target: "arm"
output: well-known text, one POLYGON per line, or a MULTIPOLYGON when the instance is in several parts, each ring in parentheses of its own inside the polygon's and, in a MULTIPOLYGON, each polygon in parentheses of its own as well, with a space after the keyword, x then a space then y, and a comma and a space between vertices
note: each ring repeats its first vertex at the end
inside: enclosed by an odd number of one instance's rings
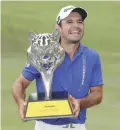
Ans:
POLYGON ((89 95, 81 99, 78 99, 80 103, 80 107, 83 108, 88 108, 101 103, 103 95, 103 87, 101 86, 97 86, 95 87, 91 87, 90 89, 90 93, 88 94, 89 95))
POLYGON ((25 103, 25 91, 28 86, 29 85, 31 81, 29 81, 22 76, 22 74, 21 74, 14 84, 12 88, 12 93, 15 100, 18 106, 21 119, 25 118, 24 117, 24 108, 26 104, 25 103))
POLYGON ((90 94, 89 92, 88 96, 85 97, 80 99, 76 99, 70 95, 69 97, 71 101, 73 108, 73 112, 75 117, 78 117, 80 110, 80 108, 88 108, 101 103, 103 94, 103 87, 101 86, 97 86, 95 87, 91 87, 90 90, 90 94))
POLYGON ((95 64, 93 68, 92 73, 90 84, 90 90, 88 94, 88 96, 84 97, 78 101, 80 101, 80 104, 81 108, 88 108, 98 104, 101 103, 103 95, 103 85, 102 72, 100 58, 98 54, 96 56, 95 64))
POLYGON ((77 118, 78 115, 81 107, 82 108, 88 108, 98 104, 101 103, 103 95, 103 84, 102 75, 101 64, 100 60, 99 55, 96 55, 96 61, 94 66, 93 69, 91 78, 90 87, 89 91, 88 96, 84 97, 80 99, 75 99, 74 97, 70 98, 73 106, 75 106, 74 109, 74 113, 77 118))
POLYGON ((37 68, 35 68, 27 62, 25 66, 22 71, 22 73, 19 77, 14 84, 12 88, 12 93, 15 100, 18 106, 19 112, 21 119, 24 119, 24 112, 26 104, 25 99, 25 93, 26 89, 31 82, 32 81, 37 77, 38 71, 35 69, 37 68))

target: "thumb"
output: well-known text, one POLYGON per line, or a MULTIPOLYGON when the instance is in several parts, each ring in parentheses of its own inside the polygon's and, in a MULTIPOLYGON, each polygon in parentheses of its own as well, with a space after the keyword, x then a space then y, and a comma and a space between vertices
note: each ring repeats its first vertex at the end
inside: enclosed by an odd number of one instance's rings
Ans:
POLYGON ((70 98, 71 102, 73 102, 75 98, 71 95, 69 95, 69 100, 70 98))
POLYGON ((24 101, 24 106, 28 105, 27 104, 27 101, 24 101))
POLYGON ((19 108, 20 117, 23 121, 25 113, 25 108, 27 104, 26 100, 25 102, 24 100, 23 104, 21 104, 19 108))
POLYGON ((24 118, 24 109, 20 109, 19 111, 21 120, 25 119, 24 118))

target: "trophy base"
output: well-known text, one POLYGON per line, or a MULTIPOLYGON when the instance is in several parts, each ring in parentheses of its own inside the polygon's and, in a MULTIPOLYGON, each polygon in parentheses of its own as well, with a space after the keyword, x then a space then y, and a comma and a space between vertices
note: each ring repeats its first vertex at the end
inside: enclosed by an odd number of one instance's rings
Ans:
POLYGON ((52 95, 52 99, 48 100, 45 100, 44 97, 44 93, 38 93, 40 94, 35 93, 31 93, 28 99, 28 100, 25 113, 24 121, 34 120, 43 119, 59 118, 74 117, 72 109, 72 106, 70 101, 68 97, 68 92, 53 92, 52 95))

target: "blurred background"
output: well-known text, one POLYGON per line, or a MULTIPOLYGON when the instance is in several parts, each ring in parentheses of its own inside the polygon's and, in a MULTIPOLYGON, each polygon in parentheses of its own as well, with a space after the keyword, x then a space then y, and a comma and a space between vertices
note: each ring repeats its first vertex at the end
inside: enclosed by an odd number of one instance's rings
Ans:
MULTIPOLYGON (((81 6, 85 8, 88 12, 88 17, 85 21, 85 33, 84 37, 82 41, 85 45, 99 52, 101 57, 103 73, 104 83, 104 96, 102 104, 88 109, 87 114, 87 119, 86 124, 87 130, 120 130, 120 2, 99 2, 77 1, 71 2, 73 1, 49 2, 43 2, 37 1, 35 2, 9 1, 2 2, 1 3, 1 40, 2 46, 1 44, 2 50, 1 48, 2 56, 2 68, 1 66, 2 74, 2 85, 1 92, 2 98, 1 96, 2 102, 2 121, 1 119, 2 130, 34 130, 34 121, 26 122, 22 122, 19 117, 17 107, 12 97, 12 93, 11 92, 13 84, 21 72, 26 62, 26 51, 29 46, 28 36, 28 32, 31 30, 37 33, 47 32, 51 32, 54 30, 55 26, 56 17, 60 9, 64 6, 70 5, 81 6)), ((29 87, 27 94, 35 91, 35 83, 33 82, 29 87)))

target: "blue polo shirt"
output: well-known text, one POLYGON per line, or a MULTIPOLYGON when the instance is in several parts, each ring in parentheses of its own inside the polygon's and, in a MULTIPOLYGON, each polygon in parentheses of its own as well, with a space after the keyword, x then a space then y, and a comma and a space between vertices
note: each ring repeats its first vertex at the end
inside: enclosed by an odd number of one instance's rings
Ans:
MULTIPOLYGON (((97 52, 87 47, 82 44, 80 44, 78 49, 72 59, 73 60, 71 60, 66 52, 64 60, 62 63, 55 71, 53 77, 52 91, 54 92, 61 91, 68 91, 71 95, 77 99, 83 98, 83 97, 87 96, 90 88, 99 85, 103 85, 102 72, 101 68, 101 64, 99 56, 97 52)), ((39 72, 31 65, 27 63, 24 68, 22 72, 22 74, 26 79, 31 81, 35 79, 36 79, 36 88, 37 92, 44 92, 44 88, 43 86, 40 72, 39 72)), ((57 125, 61 125, 71 123, 78 123, 82 124, 85 123, 86 117, 86 110, 85 108, 81 108, 78 118, 70 118, 50 119, 43 119, 42 121, 47 123, 50 124, 57 125)))

